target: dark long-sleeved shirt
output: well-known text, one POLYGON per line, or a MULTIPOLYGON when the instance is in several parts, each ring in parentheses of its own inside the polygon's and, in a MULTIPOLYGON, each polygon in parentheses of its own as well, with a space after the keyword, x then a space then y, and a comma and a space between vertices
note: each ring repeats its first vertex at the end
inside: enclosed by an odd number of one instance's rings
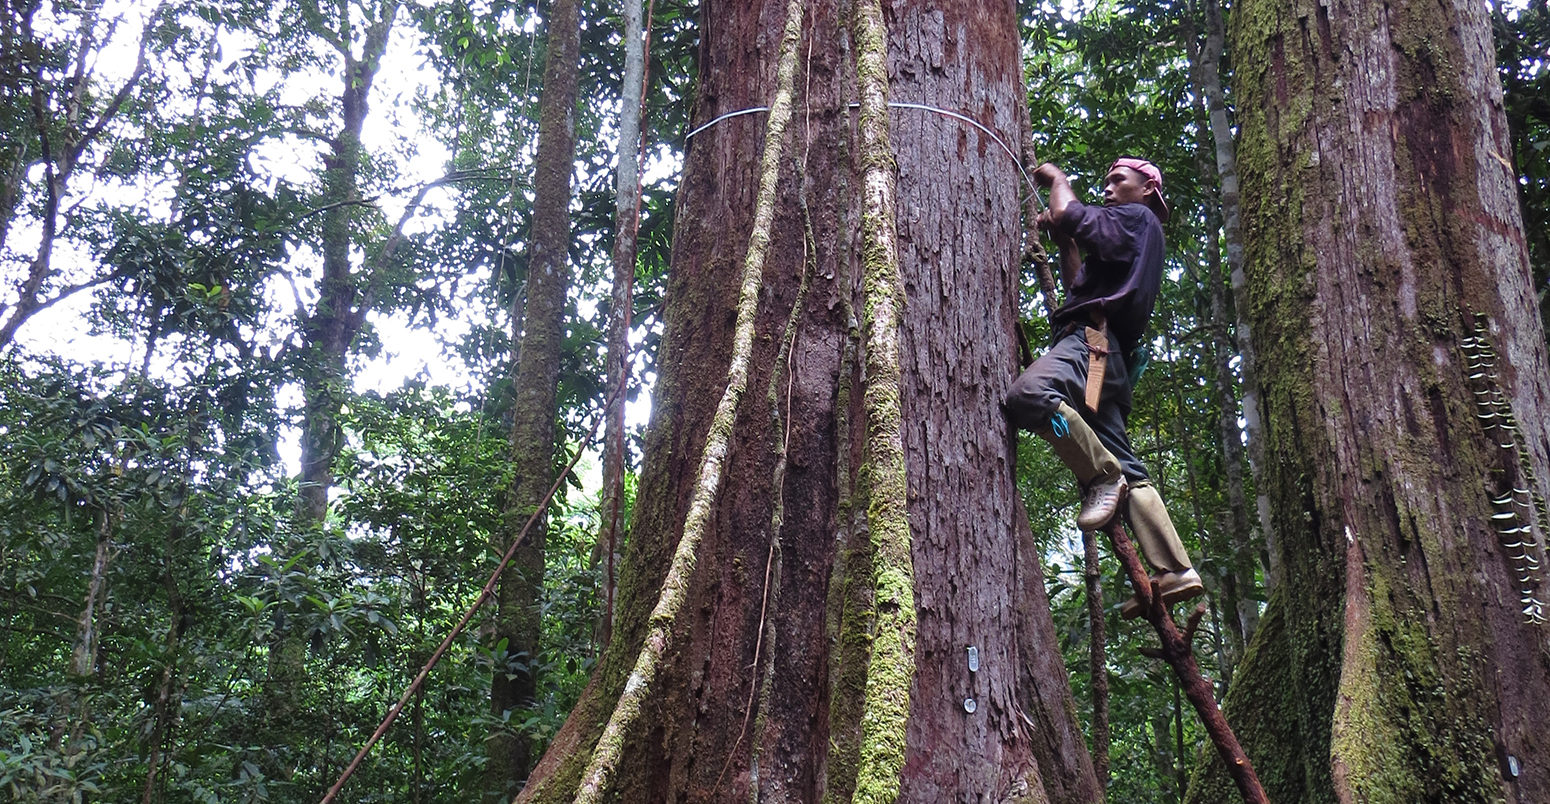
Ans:
POLYGON ((1055 224, 1055 230, 1072 238, 1085 256, 1074 282, 1067 289, 1067 301, 1054 313, 1053 322, 1057 332, 1067 324, 1091 320, 1094 311, 1100 311, 1121 348, 1129 353, 1144 335, 1160 288, 1165 247, 1161 223, 1149 207, 1139 203, 1110 206, 1092 206, 1073 201, 1055 224))

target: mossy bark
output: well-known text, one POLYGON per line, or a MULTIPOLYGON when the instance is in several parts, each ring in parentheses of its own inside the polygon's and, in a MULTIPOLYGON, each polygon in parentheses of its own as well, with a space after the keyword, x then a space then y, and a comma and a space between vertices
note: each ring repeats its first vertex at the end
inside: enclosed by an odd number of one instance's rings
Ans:
MULTIPOLYGON (((674 637, 689 596, 701 542, 705 539, 721 490, 740 403, 748 386, 755 341, 755 324, 771 240, 777 188, 792 110, 798 48, 802 41, 803 8, 800 0, 788 0, 777 65, 776 91, 769 108, 759 172, 754 218, 739 279, 735 321, 726 381, 708 429, 680 539, 676 545, 639 654, 585 772, 576 799, 577 803, 599 801, 609 792, 631 732, 637 730, 652 687, 662 673, 663 658, 674 637)), ((779 525, 780 493, 772 501, 772 523, 779 525)), ((784 467, 784 447, 776 447, 776 466, 784 467)), ((758 631, 762 642, 765 612, 761 610, 758 631)), ((722 778, 720 773, 710 792, 713 796, 722 778)))
MULTIPOLYGON (((505 641, 512 668, 496 666, 492 675, 491 712, 498 718, 533 705, 537 684, 547 522, 540 512, 556 466, 557 385, 564 346, 565 305, 571 278, 569 263, 571 178, 575 151, 574 119, 578 79, 580 20, 578 0, 553 0, 547 21, 548 39, 534 168, 534 207, 531 232, 532 256, 521 323, 513 322, 512 342, 520 345, 512 377, 512 419, 509 441, 512 476, 504 499, 503 526, 493 546, 502 555, 533 515, 540 516, 519 548, 498 586, 493 640, 505 641)), ((516 791, 535 760, 531 737, 510 726, 496 727, 487 740, 486 789, 505 794, 516 791)))
POLYGON ((866 462, 862 477, 868 488, 867 525, 872 542, 874 605, 870 626, 872 640, 865 687, 858 777, 854 801, 888 802, 898 800, 907 747, 906 736, 916 638, 912 537, 908 514, 908 483, 903 445, 901 403, 900 326, 903 291, 898 259, 896 163, 889 137, 887 55, 887 30, 878 0, 857 0, 853 13, 859 107, 863 321, 866 380, 863 396, 867 427, 866 462))
MULTIPOLYGON (((1550 800, 1550 633, 1525 612, 1517 557, 1492 524, 1504 489, 1542 500, 1550 491, 1550 435, 1543 413, 1550 404, 1550 376, 1509 169, 1500 159, 1507 140, 1484 7, 1464 0, 1434 4, 1251 2, 1235 7, 1248 299, 1265 394, 1269 489, 1284 580, 1235 680, 1228 711, 1275 801, 1532 802, 1550 800), (1496 395, 1519 424, 1509 436, 1480 418, 1479 395, 1496 395), (1476 366, 1477 321, 1502 358, 1494 369, 1476 366)), ((1524 537, 1543 567, 1546 532, 1528 516, 1524 537)), ((1208 774, 1198 779, 1191 801, 1223 801, 1208 774)), ((1547 583, 1541 574, 1527 583, 1543 599, 1547 583)))
MULTIPOLYGON (((1019 198, 1016 165, 997 144, 960 120, 916 109, 890 111, 898 196, 898 290, 868 292, 862 243, 864 182, 856 111, 858 43, 850 36, 852 3, 807 2, 788 146, 775 162, 779 176, 749 360, 749 382, 780 393, 746 393, 738 401, 722 473, 655 679, 639 702, 639 719, 618 734, 619 762, 603 798, 624 801, 847 801, 867 797, 919 801, 974 799, 1088 802, 1100 800, 1055 639, 1034 547, 1012 483, 1011 437, 998 406, 1014 374, 1019 198), (900 472, 887 472, 865 397, 896 384, 900 472), (868 298, 894 301, 896 314, 872 306, 874 324, 897 320, 898 356, 892 360, 862 333, 868 298), (977 670, 967 664, 967 647, 978 649, 977 670)), ((621 576, 618 626, 591 685, 540 766, 522 800, 571 801, 651 630, 650 616, 685 531, 699 466, 736 349, 740 278, 759 199, 765 120, 745 114, 708 127, 689 142, 679 198, 657 389, 635 517, 621 576)), ((1012 6, 980 1, 940 9, 908 1, 885 9, 888 60, 880 68, 895 98, 970 115, 1018 147, 1018 46, 1012 6)), ((777 6, 717 0, 705 4, 696 123, 771 102, 786 18, 777 6)))

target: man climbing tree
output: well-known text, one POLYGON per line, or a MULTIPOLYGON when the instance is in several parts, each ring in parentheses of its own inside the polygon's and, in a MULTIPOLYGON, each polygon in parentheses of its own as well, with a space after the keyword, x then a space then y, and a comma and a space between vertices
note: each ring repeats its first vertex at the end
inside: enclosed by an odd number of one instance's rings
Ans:
MULTIPOLYGON (((1161 282, 1164 244, 1161 222, 1169 217, 1159 168, 1144 159, 1121 157, 1111 165, 1104 181, 1104 207, 1093 207, 1077 201, 1065 173, 1049 162, 1036 169, 1033 179, 1050 190, 1049 207, 1038 217, 1039 228, 1051 230, 1060 249, 1060 278, 1068 292, 1067 301, 1052 315, 1053 347, 1015 380, 1006 400, 1007 416, 1016 427, 1033 431, 1049 442, 1083 487, 1083 501, 1076 523, 1084 531, 1094 531, 1109 523, 1128 499, 1128 518, 1167 605, 1202 593, 1203 585, 1179 539, 1159 495, 1129 443, 1126 431, 1139 352, 1161 282)), ((1141 602, 1133 597, 1122 608, 1123 617, 1132 618, 1142 614, 1141 602)))

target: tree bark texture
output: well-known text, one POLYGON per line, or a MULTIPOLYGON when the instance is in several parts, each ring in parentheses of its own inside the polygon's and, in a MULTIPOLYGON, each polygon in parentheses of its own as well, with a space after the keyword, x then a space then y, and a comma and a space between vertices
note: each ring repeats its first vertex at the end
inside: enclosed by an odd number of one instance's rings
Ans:
MULTIPOLYGON (((1012 484, 1012 436, 998 407, 1014 372, 1019 239, 1018 176, 1014 158, 973 126, 930 111, 893 109, 889 132, 897 162, 900 402, 915 623, 912 667, 870 665, 876 628, 891 619, 868 520, 875 463, 862 399, 872 381, 861 321, 868 299, 863 285, 861 152, 856 130, 857 73, 850 4, 814 2, 805 11, 794 114, 784 145, 749 378, 686 604, 606 799, 625 801, 850 801, 878 793, 857 767, 884 740, 901 742, 904 758, 893 787, 903 801, 1011 800, 1085 802, 1100 800, 1052 627, 1035 548, 1012 484), (879 685, 908 692, 908 717, 892 731, 868 726, 868 689, 879 685)), ((748 247, 764 133, 763 115, 748 114, 720 121, 689 141, 679 199, 658 384, 633 528, 621 577, 618 628, 591 684, 519 800, 570 801, 638 652, 684 522, 714 408, 726 385, 741 267, 748 247)), ((905 1, 884 6, 890 100, 944 108, 977 119, 1019 152, 1018 44, 1012 3, 970 2, 939 10, 905 1)), ((694 118, 698 126, 726 113, 771 103, 786 5, 721 1, 702 6, 701 83, 694 118)))
MULTIPOLYGON (((535 163, 532 256, 527 283, 522 332, 512 332, 519 349, 513 377, 513 416, 509 442, 513 475, 505 503, 505 519, 499 547, 503 552, 542 505, 556 466, 557 383, 564 344, 565 304, 570 284, 569 264, 571 179, 575 149, 574 117, 578 78, 580 25, 579 0, 554 0, 547 19, 548 41, 539 117, 539 133, 535 163)), ((546 522, 540 518, 517 551, 498 588, 494 639, 507 641, 507 652, 518 662, 511 673, 498 665, 493 673, 491 699, 494 715, 532 705, 537 685, 536 672, 541 626, 540 597, 543 588, 546 522)), ((533 750, 527 735, 500 727, 488 739, 487 779, 490 790, 514 790, 531 766, 533 750)))
MULTIPOLYGON (((1276 801, 1539 802, 1550 799, 1550 631, 1543 623, 1550 437, 1550 376, 1507 153, 1507 135, 1484 6, 1468 1, 1399 5, 1360 0, 1278 3, 1251 0, 1234 9, 1241 118, 1246 275, 1267 411, 1267 479, 1284 577, 1235 681, 1229 710, 1276 801)), ((1192 800, 1223 801, 1215 773, 1206 774, 1192 800)))

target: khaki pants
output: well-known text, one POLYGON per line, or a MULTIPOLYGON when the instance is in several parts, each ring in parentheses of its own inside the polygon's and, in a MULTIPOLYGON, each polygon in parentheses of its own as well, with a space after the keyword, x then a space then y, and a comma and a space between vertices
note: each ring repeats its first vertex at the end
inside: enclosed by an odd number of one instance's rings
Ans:
POLYGON ((1016 427, 1031 431, 1045 427, 1061 401, 1079 410, 1100 441, 1118 460, 1125 475, 1131 481, 1146 479, 1148 474, 1145 466, 1133 452, 1126 431, 1126 424, 1132 404, 1132 390, 1125 361, 1112 337, 1097 412, 1088 409, 1085 404, 1089 351, 1082 329, 1078 329, 1062 338, 1014 381, 1006 399, 1005 408, 1009 421, 1016 427))

